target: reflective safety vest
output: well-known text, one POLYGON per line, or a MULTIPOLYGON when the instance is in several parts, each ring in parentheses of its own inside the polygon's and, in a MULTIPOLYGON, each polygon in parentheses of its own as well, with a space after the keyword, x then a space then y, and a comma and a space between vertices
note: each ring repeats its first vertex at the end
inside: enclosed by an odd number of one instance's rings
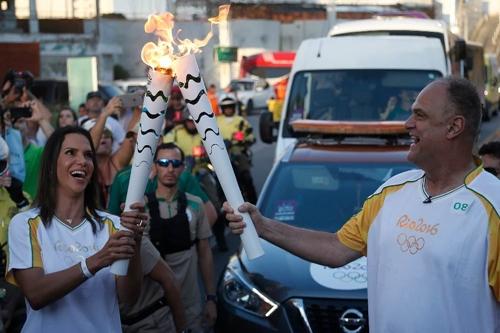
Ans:
POLYGON ((176 127, 166 134, 163 138, 164 143, 172 142, 176 144, 183 151, 185 156, 193 156, 193 150, 195 147, 202 146, 202 141, 200 135, 197 133, 193 135, 188 132, 183 125, 177 125, 176 127))

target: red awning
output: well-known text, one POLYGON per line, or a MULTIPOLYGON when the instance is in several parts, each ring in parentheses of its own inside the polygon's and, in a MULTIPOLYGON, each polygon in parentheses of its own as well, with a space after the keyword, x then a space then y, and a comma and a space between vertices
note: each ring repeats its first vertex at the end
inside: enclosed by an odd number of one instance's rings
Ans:
POLYGON ((277 51, 273 52, 265 52, 242 58, 241 65, 243 73, 248 73, 266 78, 269 77, 278 77, 288 73, 292 66, 295 56, 295 52, 289 51, 277 51), (275 71, 271 69, 281 69, 281 71, 275 71), (276 73, 276 75, 272 74, 276 73))

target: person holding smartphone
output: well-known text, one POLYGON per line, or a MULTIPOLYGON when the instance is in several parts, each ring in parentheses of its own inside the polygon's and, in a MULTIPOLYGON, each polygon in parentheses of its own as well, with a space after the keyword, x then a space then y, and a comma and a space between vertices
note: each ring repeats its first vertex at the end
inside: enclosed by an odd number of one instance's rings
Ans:
MULTIPOLYGON (((90 132, 96 150, 98 178, 100 197, 102 206, 106 208, 109 198, 109 190, 116 174, 130 163, 134 153, 134 149, 136 141, 136 132, 132 131, 127 132, 127 135, 117 150, 113 152, 114 140, 113 131, 108 122, 111 116, 115 111, 115 107, 108 105, 100 115, 95 119, 89 119, 82 123, 82 127, 90 132)), ((115 103, 113 99, 108 103, 115 103)))
POLYGON ((113 141, 112 151, 116 152, 125 138, 126 133, 123 127, 117 119, 121 113, 123 106, 122 102, 118 96, 115 96, 109 100, 109 102, 105 105, 102 94, 98 91, 92 91, 87 94, 86 102, 85 106, 87 111, 87 116, 80 117, 79 122, 81 126, 87 119, 97 120, 102 113, 107 113, 106 124, 111 130, 113 141), (115 119, 112 115, 116 117, 115 119))
POLYGON ((13 71, 9 71, 4 79, 1 87, 0 112, 0 134, 7 144, 9 151, 8 161, 9 165, 8 184, 4 185, 9 194, 11 199, 15 202, 18 209, 23 209, 28 206, 29 202, 23 193, 22 188, 26 175, 25 163, 23 154, 22 133, 12 126, 13 118, 10 110, 19 103, 22 96, 26 91, 26 87, 21 84, 25 81, 15 78, 22 75, 13 71))

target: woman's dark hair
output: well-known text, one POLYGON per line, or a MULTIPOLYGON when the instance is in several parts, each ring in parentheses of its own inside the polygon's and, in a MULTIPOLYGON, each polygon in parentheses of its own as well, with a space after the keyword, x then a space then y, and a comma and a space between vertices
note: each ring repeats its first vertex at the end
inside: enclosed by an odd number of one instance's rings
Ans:
POLYGON ((62 111, 66 110, 70 111, 76 124, 78 123, 78 117, 76 113, 72 108, 68 106, 65 106, 61 108, 57 115, 56 126, 56 128, 60 128, 59 121, 59 117, 62 111))
POLYGON ((93 232, 97 232, 97 226, 102 229, 102 224, 97 211, 99 207, 98 201, 97 170, 97 163, 95 155, 95 150, 89 132, 82 128, 71 126, 56 129, 49 138, 44 149, 41 162, 41 168, 39 178, 39 187, 35 198, 34 205, 40 209, 40 216, 44 225, 49 225, 55 214, 58 182, 57 175, 57 163, 63 141, 68 134, 78 134, 84 136, 88 141, 91 147, 92 153, 92 160, 94 165, 94 169, 90 181, 85 190, 84 195, 84 217, 91 223, 93 232))

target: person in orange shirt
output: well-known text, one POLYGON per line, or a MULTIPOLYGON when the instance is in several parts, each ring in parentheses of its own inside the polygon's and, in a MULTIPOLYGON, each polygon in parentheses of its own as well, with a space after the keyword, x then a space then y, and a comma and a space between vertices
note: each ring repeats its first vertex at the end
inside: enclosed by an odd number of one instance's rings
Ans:
POLYGON ((207 91, 207 95, 209 99, 212 109, 213 113, 217 116, 221 115, 220 114, 220 112, 218 104, 218 99, 216 91, 216 87, 215 84, 210 84, 207 91))

